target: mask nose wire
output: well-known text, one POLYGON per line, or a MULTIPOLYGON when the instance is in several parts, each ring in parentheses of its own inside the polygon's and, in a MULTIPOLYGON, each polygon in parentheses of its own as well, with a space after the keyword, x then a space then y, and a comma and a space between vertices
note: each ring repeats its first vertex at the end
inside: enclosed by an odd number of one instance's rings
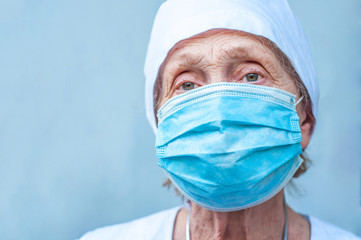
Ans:
POLYGON ((301 97, 296 101, 295 106, 296 106, 303 100, 304 96, 301 97))

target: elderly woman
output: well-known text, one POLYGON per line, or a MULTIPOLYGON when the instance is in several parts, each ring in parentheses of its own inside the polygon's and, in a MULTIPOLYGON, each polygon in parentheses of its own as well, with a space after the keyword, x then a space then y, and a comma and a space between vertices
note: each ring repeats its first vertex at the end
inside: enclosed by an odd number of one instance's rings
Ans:
POLYGON ((313 217, 296 213, 285 203, 284 188, 287 183, 307 170, 307 159, 301 154, 307 147, 315 125, 318 97, 318 87, 307 43, 301 28, 285 0, 167 0, 159 10, 154 25, 145 66, 147 116, 156 134, 156 147, 159 164, 165 171, 170 181, 187 200, 187 206, 164 211, 132 222, 96 230, 85 235, 82 240, 135 239, 311 239, 360 239, 353 235, 313 217))

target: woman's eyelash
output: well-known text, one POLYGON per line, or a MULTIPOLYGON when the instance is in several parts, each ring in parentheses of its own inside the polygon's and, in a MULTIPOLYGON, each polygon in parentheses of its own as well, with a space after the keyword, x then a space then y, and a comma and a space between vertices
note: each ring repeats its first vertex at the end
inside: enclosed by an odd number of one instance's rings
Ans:
POLYGON ((248 75, 254 74, 258 76, 258 79, 257 80, 261 78, 265 78, 265 74, 266 75, 264 72, 257 69, 250 69, 248 70, 240 72, 243 73, 239 75, 241 75, 241 78, 238 79, 243 79, 248 75))
POLYGON ((176 88, 178 88, 182 86, 182 84, 189 82, 194 82, 188 79, 183 79, 181 80, 177 83, 176 84, 176 88))
POLYGON ((259 78, 259 74, 255 73, 251 73, 247 74, 241 79, 246 78, 246 81, 251 82, 256 82, 258 79, 259 78))

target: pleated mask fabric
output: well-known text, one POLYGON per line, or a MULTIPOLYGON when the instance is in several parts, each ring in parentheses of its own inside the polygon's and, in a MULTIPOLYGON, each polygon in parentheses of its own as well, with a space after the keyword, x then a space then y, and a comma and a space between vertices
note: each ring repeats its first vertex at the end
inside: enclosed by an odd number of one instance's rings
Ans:
POLYGON ((164 169, 168 177, 186 197, 202 207, 216 211, 233 211, 251 207, 267 201, 281 190, 293 176, 304 160, 299 156, 302 152, 299 119, 296 109, 295 95, 279 89, 257 85, 237 83, 216 83, 204 86, 172 98, 162 106, 158 112, 158 131, 156 139, 156 151, 160 166, 164 169))

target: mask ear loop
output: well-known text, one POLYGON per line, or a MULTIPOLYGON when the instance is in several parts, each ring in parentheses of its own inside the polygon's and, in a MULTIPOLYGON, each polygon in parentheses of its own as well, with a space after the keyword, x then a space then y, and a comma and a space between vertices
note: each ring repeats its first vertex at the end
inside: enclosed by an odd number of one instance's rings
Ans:
POLYGON ((295 106, 296 106, 303 100, 304 96, 301 97, 296 101, 295 106))

